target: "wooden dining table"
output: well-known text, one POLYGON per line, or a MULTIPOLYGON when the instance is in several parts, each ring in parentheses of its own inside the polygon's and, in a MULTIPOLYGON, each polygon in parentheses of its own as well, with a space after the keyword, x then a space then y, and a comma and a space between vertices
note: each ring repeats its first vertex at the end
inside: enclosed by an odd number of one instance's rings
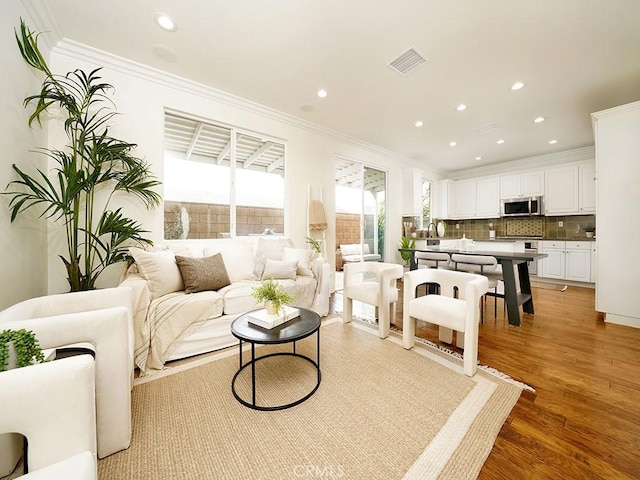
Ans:
POLYGON ((421 248, 399 248, 400 252, 411 252, 410 265, 410 270, 418 269, 415 257, 415 252, 433 252, 458 253, 472 255, 484 255, 493 256, 502 267, 505 300, 509 325, 520 326, 521 320, 519 306, 522 305, 524 313, 534 314, 534 307, 528 265, 528 261, 535 261, 548 256, 546 254, 527 252, 494 251, 469 249, 464 251, 454 247, 443 247, 435 245, 421 248), (518 276, 516 280, 516 267, 518 276))

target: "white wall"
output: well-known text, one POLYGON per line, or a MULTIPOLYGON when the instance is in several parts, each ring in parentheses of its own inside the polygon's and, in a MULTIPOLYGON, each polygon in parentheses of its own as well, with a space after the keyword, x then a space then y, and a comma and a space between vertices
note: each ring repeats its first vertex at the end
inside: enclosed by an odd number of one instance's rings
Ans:
MULTIPOLYGON (((329 225, 326 235, 329 261, 334 262, 335 241, 334 162, 335 155, 342 155, 389 172, 387 261, 400 262, 395 248, 400 240, 402 207, 402 170, 417 167, 391 153, 361 143, 266 108, 203 86, 70 42, 62 42, 51 53, 51 65, 53 72, 65 72, 78 68, 89 70, 99 66, 105 67, 101 74, 104 81, 117 87, 113 98, 120 114, 110 133, 118 138, 138 144, 137 155, 152 161, 154 173, 163 180, 163 112, 167 108, 244 128, 282 139, 287 145, 286 185, 288 214, 285 220, 285 232, 297 246, 305 247, 308 185, 312 185, 315 192, 322 188, 329 225)), ((49 261, 49 292, 65 291, 65 274, 63 266, 57 257, 62 241, 59 228, 50 236, 49 261)), ((161 241, 163 233, 163 208, 148 212, 130 203, 127 207, 127 213, 141 222, 149 230, 154 241, 161 241)), ((102 280, 102 285, 109 285, 117 281, 120 271, 117 267, 102 280)), ((64 136, 58 127, 52 134, 53 142, 64 142, 64 136)), ((427 170, 418 174, 432 178, 437 175, 427 170)))
MULTIPOLYGON (((14 36, 14 28, 19 29, 21 17, 31 24, 29 17, 18 0, 1 0, 0 5, 0 57, 2 61, 2 73, 0 81, 0 150, 2 157, 0 164, 0 191, 4 191, 8 183, 17 178, 11 166, 14 162, 21 169, 31 173, 35 172, 35 168, 46 169, 46 158, 32 152, 36 147, 46 145, 44 132, 36 126, 31 129, 27 124, 29 113, 22 105, 25 97, 38 91, 40 82, 21 57, 14 36)), ((0 199, 0 249, 2 256, 0 263, 0 310, 24 299, 46 294, 47 290, 46 231, 45 223, 34 214, 21 215, 14 223, 10 223, 10 214, 8 207, 9 197, 2 195, 0 199)))

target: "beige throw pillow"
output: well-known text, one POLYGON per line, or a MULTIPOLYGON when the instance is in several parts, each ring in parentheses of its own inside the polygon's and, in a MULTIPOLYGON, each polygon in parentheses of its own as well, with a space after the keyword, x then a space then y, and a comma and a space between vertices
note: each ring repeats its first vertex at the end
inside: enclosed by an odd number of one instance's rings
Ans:
POLYGON ((262 278, 264 280, 272 278, 275 279, 290 279, 295 280, 297 275, 297 261, 284 261, 268 259, 267 258, 262 278))
POLYGON ((294 260, 298 262, 297 269, 297 274, 301 276, 313 276, 313 273, 311 269, 311 264, 312 256, 314 252, 312 250, 292 248, 288 247, 284 247, 283 252, 283 260, 286 261, 294 261, 294 260))
POLYGON ((164 295, 178 291, 183 290, 184 286, 180 272, 175 260, 175 256, 172 252, 167 250, 152 252, 148 252, 142 249, 135 247, 130 247, 129 252, 137 265, 139 270, 148 282, 152 298, 158 298, 164 295))
POLYGON ((185 288, 187 294, 210 290, 217 290, 231 284, 221 253, 211 256, 198 258, 177 256, 175 258, 181 274, 185 288))

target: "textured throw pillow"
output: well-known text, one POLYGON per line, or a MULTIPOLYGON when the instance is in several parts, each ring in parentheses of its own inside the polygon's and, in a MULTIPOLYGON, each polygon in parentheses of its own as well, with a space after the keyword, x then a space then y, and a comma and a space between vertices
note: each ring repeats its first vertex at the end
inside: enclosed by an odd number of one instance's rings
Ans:
POLYGON ((142 249, 135 247, 130 247, 129 252, 144 277, 148 282, 152 298, 158 298, 164 295, 178 291, 183 290, 184 286, 180 272, 175 260, 175 255, 170 251, 166 250, 154 252, 148 252, 142 249))
POLYGON ((210 290, 217 290, 230 284, 229 277, 221 254, 219 253, 212 256, 196 258, 197 257, 190 257, 176 256, 175 258, 181 274, 185 288, 187 294, 210 290))
POLYGON ((267 259, 278 260, 283 260, 283 247, 294 247, 293 243, 289 238, 276 236, 274 237, 259 237, 256 247, 254 263, 254 275, 256 279, 265 278, 263 273, 267 259))
POLYGON ((267 259, 262 277, 263 281, 270 278, 277 279, 289 279, 296 280, 298 260, 290 261, 286 261, 267 259))
POLYGON ((297 274, 303 276, 313 276, 313 273, 311 269, 311 264, 312 256, 314 252, 312 250, 292 248, 288 247, 284 247, 283 252, 283 261, 298 261, 297 270, 297 274))

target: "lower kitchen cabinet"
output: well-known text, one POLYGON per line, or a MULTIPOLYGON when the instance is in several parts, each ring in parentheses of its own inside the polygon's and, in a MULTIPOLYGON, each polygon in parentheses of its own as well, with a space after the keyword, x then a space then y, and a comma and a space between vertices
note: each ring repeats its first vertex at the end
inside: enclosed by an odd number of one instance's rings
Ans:
POLYGON ((542 277, 583 282, 591 282, 591 268, 592 242, 570 241, 543 241, 542 252, 548 255, 546 258, 542 259, 542 277))

